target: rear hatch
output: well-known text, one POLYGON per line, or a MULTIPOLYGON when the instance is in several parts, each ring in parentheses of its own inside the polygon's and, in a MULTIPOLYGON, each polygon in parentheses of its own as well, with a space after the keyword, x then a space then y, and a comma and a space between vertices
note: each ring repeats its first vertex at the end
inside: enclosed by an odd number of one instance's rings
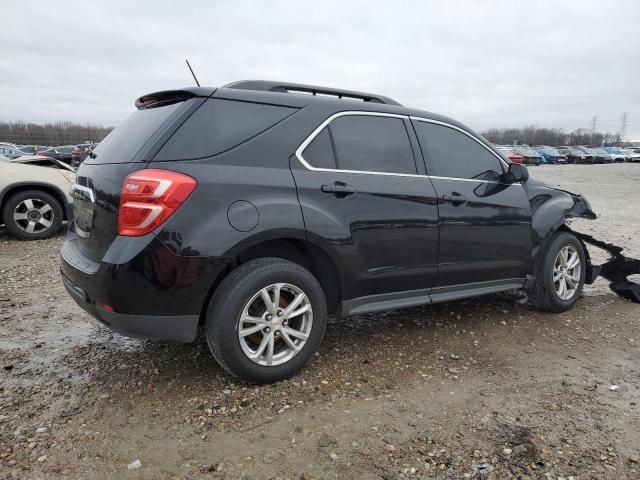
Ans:
POLYGON ((200 88, 152 94, 142 97, 135 102, 138 110, 108 135, 83 162, 77 172, 77 179, 73 189, 74 228, 77 238, 77 245, 85 256, 96 262, 100 261, 117 235, 120 194, 125 177, 133 171, 143 169, 164 142, 179 126, 214 90, 200 88))

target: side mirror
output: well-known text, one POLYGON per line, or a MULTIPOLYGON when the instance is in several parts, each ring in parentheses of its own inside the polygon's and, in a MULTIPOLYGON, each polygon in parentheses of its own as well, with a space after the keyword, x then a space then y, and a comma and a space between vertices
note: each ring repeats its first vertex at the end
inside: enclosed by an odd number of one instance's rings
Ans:
POLYGON ((525 183, 529 179, 529 175, 528 170, 526 166, 522 164, 510 163, 506 177, 507 183, 525 183))

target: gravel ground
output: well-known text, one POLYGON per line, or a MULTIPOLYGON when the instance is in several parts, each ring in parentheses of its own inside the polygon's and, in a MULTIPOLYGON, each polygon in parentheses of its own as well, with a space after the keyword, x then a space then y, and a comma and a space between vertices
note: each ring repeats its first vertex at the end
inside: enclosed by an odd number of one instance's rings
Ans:
MULTIPOLYGON (((590 289, 574 310, 557 316, 532 310, 518 292, 447 304, 351 318, 330 326, 318 356, 299 376, 279 384, 259 387, 237 383, 215 363, 202 339, 194 345, 161 344, 128 339, 109 332, 72 303, 58 279, 58 253, 63 237, 37 242, 19 242, 0 230, 0 478, 229 478, 323 479, 328 478, 447 478, 500 479, 504 478, 601 479, 640 478, 640 350, 640 306, 619 299, 600 284, 590 289)), ((532 176, 584 193, 602 218, 594 222, 578 222, 575 227, 629 248, 629 253, 640 257, 638 194, 640 165, 531 167, 532 176)))

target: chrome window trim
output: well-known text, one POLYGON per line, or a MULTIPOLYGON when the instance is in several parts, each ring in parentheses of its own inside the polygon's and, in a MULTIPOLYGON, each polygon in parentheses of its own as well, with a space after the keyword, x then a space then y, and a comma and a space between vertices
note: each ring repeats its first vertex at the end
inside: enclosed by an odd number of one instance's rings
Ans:
POLYGON ((295 151, 295 155, 299 161, 306 169, 311 171, 326 172, 348 173, 372 175, 423 178, 443 179, 463 181, 479 183, 503 184, 503 182, 475 179, 414 174, 383 172, 352 170, 324 168, 314 167, 305 160, 302 153, 321 131, 330 123, 337 118, 344 116, 351 116, 355 115, 364 116, 374 116, 423 121, 429 123, 434 123, 455 129, 467 135, 480 144, 495 156, 501 162, 508 168, 508 163, 497 155, 482 142, 472 135, 460 128, 447 123, 414 116, 379 112, 359 111, 342 111, 331 115, 310 133, 295 151))
MULTIPOLYGON (((330 116, 321 123, 302 143, 294 153, 306 169, 314 171, 346 173, 369 174, 387 176, 416 177, 422 178, 426 175, 399 173, 366 171, 324 168, 314 167, 307 162, 301 154, 306 148, 327 125, 337 118, 344 116, 373 116, 394 118, 403 119, 409 119, 409 115, 392 114, 379 112, 357 111, 345 111, 338 112, 330 116)), ((406 140, 409 141, 409 136, 406 140)))

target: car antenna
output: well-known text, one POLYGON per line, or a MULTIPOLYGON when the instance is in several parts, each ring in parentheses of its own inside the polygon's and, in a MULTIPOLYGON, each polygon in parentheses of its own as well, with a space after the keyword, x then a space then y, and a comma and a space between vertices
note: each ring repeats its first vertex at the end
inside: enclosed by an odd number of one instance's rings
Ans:
POLYGON ((188 60, 189 59, 185 59, 185 61, 196 83, 199 88, 200 86, 200 84, 188 60))

